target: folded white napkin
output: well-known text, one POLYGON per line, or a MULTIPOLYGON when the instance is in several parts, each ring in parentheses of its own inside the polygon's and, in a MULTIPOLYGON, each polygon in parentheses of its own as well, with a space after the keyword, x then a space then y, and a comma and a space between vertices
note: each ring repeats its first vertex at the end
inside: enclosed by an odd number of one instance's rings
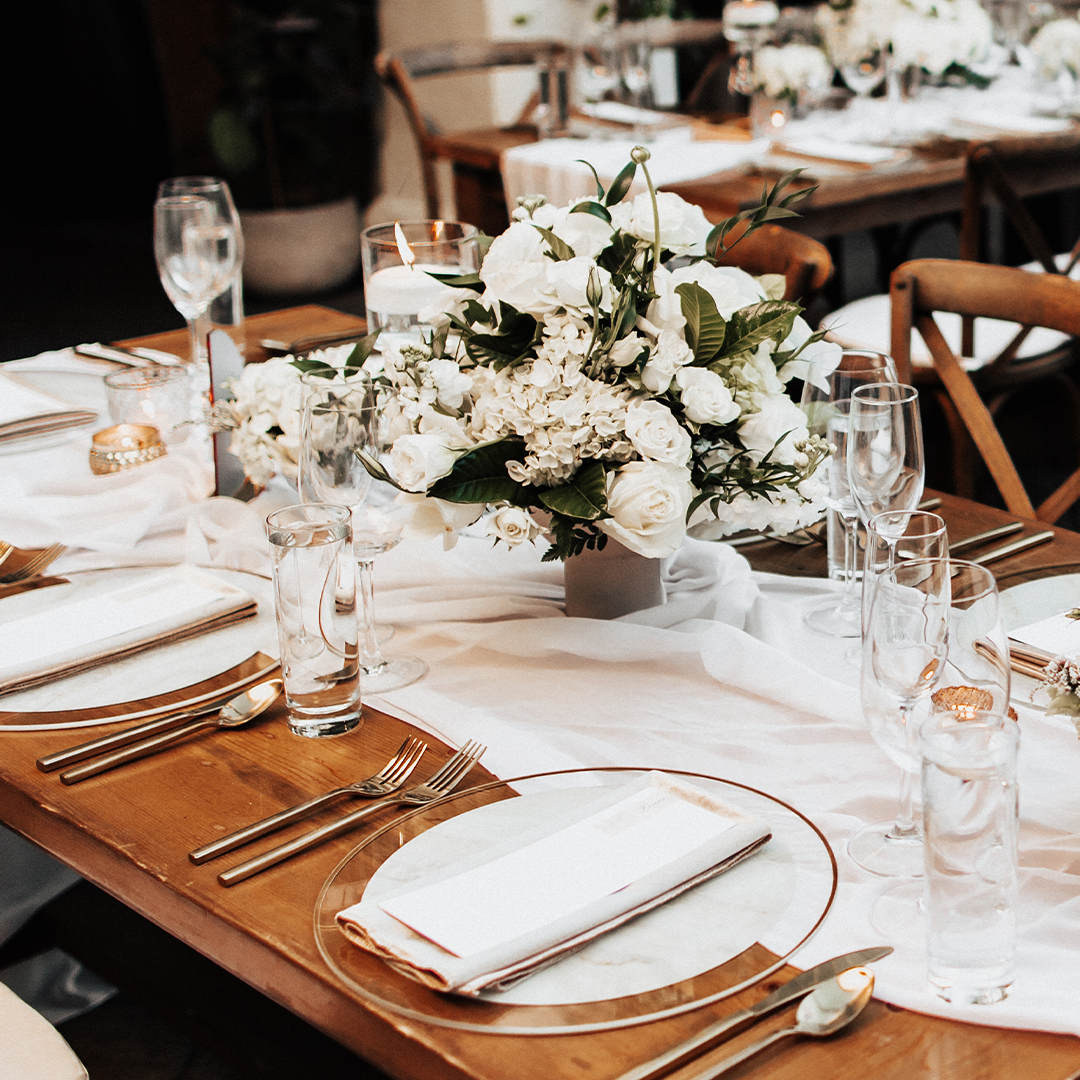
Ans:
POLYGON ((1071 658, 1080 658, 1080 619, 1063 612, 1013 630, 1010 635, 1011 639, 1053 656, 1065 656, 1071 658))
POLYGON ((256 603, 250 595, 206 572, 184 564, 133 578, 123 574, 98 576, 82 581, 7 597, 0 606, 0 694, 21 690, 171 641, 203 633, 256 613, 256 603))
POLYGON ((885 147, 854 142, 842 141, 827 137, 806 136, 801 138, 786 141, 781 150, 806 156, 828 160, 867 165, 880 164, 891 160, 899 156, 895 147, 885 147))
POLYGON ((505 988, 612 929, 724 871, 759 848, 772 836, 768 825, 692 785, 655 772, 598 797, 583 809, 412 883, 379 902, 365 900, 337 914, 339 924, 349 940, 387 961, 394 969, 434 989, 474 996, 485 990, 505 988))
POLYGON ((61 398, 36 388, 20 380, 15 376, 0 373, 0 424, 5 424, 43 415, 71 410, 75 406, 61 398))

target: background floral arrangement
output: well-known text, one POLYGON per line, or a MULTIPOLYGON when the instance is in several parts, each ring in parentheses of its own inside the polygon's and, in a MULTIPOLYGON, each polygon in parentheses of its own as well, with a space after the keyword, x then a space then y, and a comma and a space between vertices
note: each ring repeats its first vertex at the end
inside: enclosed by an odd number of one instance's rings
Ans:
POLYGON ((770 219, 795 216, 782 192, 794 173, 764 194, 761 205, 713 228, 699 209, 671 193, 655 193, 645 165, 649 153, 641 147, 606 192, 556 209, 537 196, 525 199, 508 230, 492 241, 477 275, 455 278, 439 310, 420 314, 439 329, 425 346, 387 353, 379 383, 394 390, 399 406, 388 467, 369 457, 368 470, 411 494, 453 504, 455 512, 474 519, 489 509, 488 532, 512 545, 535 537, 542 530, 532 513, 546 514, 553 542, 544 559, 564 559, 614 538, 646 558, 671 555, 688 532, 713 539, 748 528, 789 531, 820 518, 828 493, 821 468, 830 447, 808 433, 805 416, 784 391, 792 377, 821 379, 839 363, 840 348, 811 333, 796 304, 782 301, 782 277, 756 280, 737 268, 716 266, 715 255, 740 221, 752 229, 770 219), (645 172, 649 192, 623 202, 639 164, 645 172))
POLYGON ((833 69, 824 52, 817 46, 799 43, 790 43, 782 46, 766 45, 755 51, 753 59, 753 71, 755 87, 773 98, 787 98, 795 105, 801 93, 819 94, 828 88, 832 79, 833 69))
POLYGON ((891 47, 894 63, 898 68, 917 67, 939 77, 954 68, 965 72, 986 59, 993 43, 993 27, 990 17, 976 0, 833 0, 817 10, 816 23, 824 38, 830 59, 835 65, 851 64, 878 49, 891 47))
POLYGON ((1044 78, 1053 79, 1066 71, 1074 77, 1080 76, 1080 21, 1076 18, 1052 20, 1039 28, 1028 46, 1037 59, 1040 73, 1044 78))

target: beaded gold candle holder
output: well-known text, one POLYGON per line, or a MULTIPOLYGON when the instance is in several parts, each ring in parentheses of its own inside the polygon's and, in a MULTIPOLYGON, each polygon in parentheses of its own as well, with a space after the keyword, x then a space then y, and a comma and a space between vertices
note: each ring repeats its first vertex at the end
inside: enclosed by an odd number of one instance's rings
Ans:
POLYGON ((94 433, 89 458, 91 471, 98 476, 113 473, 145 464, 166 455, 166 447, 162 444, 157 428, 149 425, 120 424, 94 433))

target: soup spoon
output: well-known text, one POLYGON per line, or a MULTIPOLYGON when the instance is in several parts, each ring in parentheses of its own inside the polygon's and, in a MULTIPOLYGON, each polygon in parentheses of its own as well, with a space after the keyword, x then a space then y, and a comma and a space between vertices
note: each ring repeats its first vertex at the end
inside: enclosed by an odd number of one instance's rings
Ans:
POLYGON ((283 686, 281 679, 273 679, 258 684, 228 701, 217 715, 191 721, 171 730, 133 744, 123 749, 76 767, 60 774, 60 781, 69 785, 99 774, 124 763, 150 755, 184 738, 189 734, 204 727, 228 728, 241 726, 265 711, 280 696, 283 686))
POLYGON ((711 1080, 752 1056, 762 1049, 783 1038, 792 1035, 822 1037, 834 1034, 856 1018, 871 999, 874 985, 874 975, 867 968, 851 968, 824 982, 803 1000, 798 1007, 795 1025, 779 1029, 755 1042, 734 1056, 724 1059, 716 1070, 699 1074, 694 1080, 711 1080))

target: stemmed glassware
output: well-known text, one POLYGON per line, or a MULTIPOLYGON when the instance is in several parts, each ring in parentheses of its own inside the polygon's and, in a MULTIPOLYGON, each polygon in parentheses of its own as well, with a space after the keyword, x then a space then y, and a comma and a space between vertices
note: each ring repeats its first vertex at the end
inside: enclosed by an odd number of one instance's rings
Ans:
POLYGON ((187 321, 191 338, 192 362, 197 366, 206 361, 205 343, 201 338, 199 319, 204 317, 212 301, 229 286, 238 261, 238 241, 236 227, 221 220, 212 202, 200 195, 172 195, 158 198, 154 208, 154 251, 161 281, 170 300, 187 321))
POLYGON ((363 609, 363 639, 361 655, 361 693, 380 693, 407 686, 423 677, 428 669, 424 660, 409 656, 382 656, 374 616, 372 573, 374 557, 398 544, 412 508, 396 500, 399 492, 390 484, 370 476, 357 451, 381 461, 387 460, 393 436, 390 425, 397 412, 397 400, 391 393, 380 399, 368 376, 363 373, 347 378, 321 378, 317 372, 303 375, 305 390, 302 415, 300 476, 301 498, 349 506, 352 510, 353 550, 358 563, 363 609))
POLYGON ((860 598, 855 586, 858 575, 856 551, 858 509, 848 483, 848 461, 847 448, 850 406, 853 392, 863 385, 895 382, 896 370, 892 359, 883 353, 849 350, 844 352, 839 365, 820 385, 808 380, 803 387, 802 408, 806 412, 809 432, 826 438, 837 448, 827 464, 830 492, 830 508, 828 512, 828 542, 829 576, 845 581, 847 586, 839 600, 834 599, 808 612, 804 621, 815 631, 833 636, 856 637, 861 634, 861 611, 860 598))
POLYGON ((204 347, 211 323, 218 323, 232 330, 237 347, 244 353, 243 332, 237 330, 243 323, 243 308, 241 272, 244 256, 244 246, 240 217, 227 182, 221 178, 205 175, 187 175, 163 180, 158 186, 157 197, 162 198, 189 195, 204 199, 210 204, 215 223, 232 226, 236 239, 236 262, 229 285, 212 300, 207 310, 199 319, 200 350, 204 347))
POLYGON ((859 832, 849 844, 849 853, 858 864, 879 875, 918 877, 922 872, 922 837, 913 817, 914 778, 920 766, 918 747, 919 706, 930 698, 944 675, 949 644, 952 563, 946 559, 915 559, 901 561, 878 578, 869 616, 861 685, 862 707, 874 741, 902 771, 899 803, 895 822, 878 836, 878 825, 859 832))
POLYGON ((885 80, 888 56, 887 47, 875 46, 871 44, 863 55, 852 61, 840 64, 840 72, 844 82, 859 98, 867 98, 885 80))

